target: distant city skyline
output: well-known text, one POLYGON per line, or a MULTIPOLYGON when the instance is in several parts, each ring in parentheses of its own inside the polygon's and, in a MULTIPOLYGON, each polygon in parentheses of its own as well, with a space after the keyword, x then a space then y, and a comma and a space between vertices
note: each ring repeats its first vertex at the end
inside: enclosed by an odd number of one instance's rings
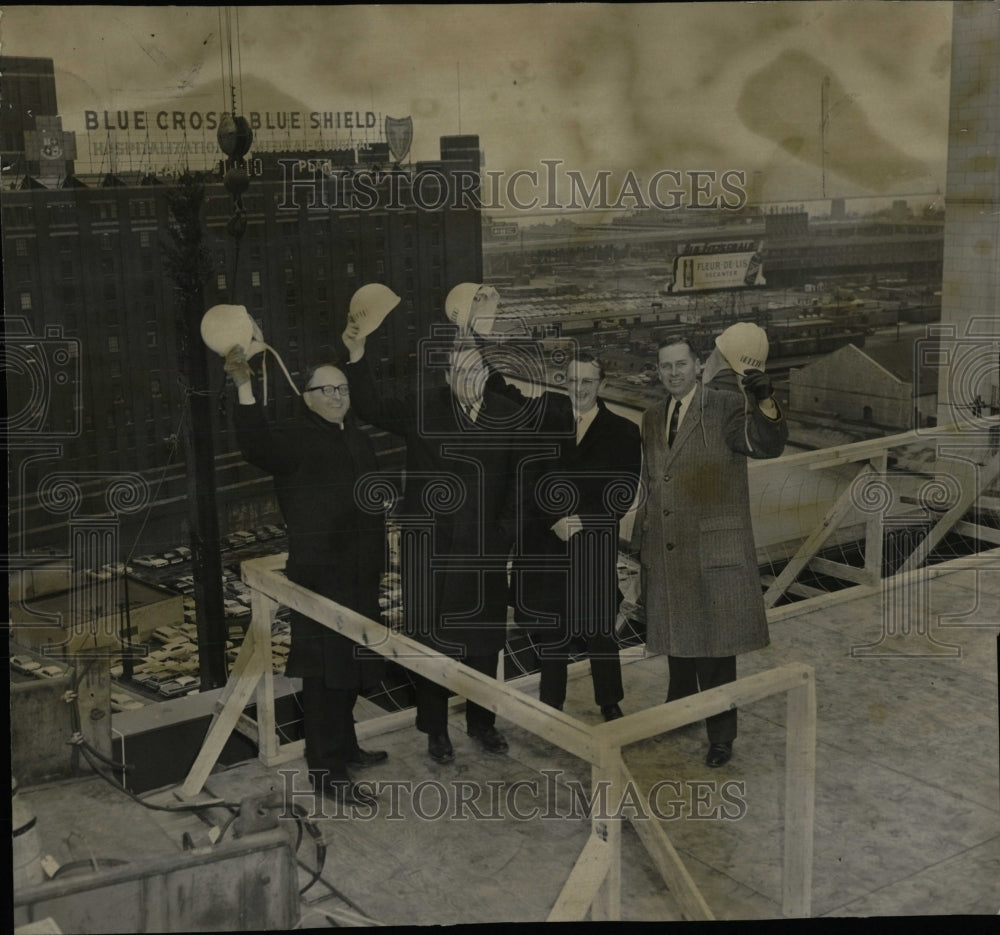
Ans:
MULTIPOLYGON (((186 138, 195 150, 215 143, 206 115, 228 109, 228 71, 231 52, 239 112, 261 114, 258 138, 276 143, 322 138, 324 145, 378 140, 385 116, 414 118, 413 144, 407 161, 434 160, 441 135, 478 134, 487 172, 536 172, 542 189, 548 160, 577 173, 590 186, 606 171, 613 201, 630 174, 644 185, 659 172, 742 172, 754 196, 766 201, 813 201, 825 197, 885 196, 944 191, 947 149, 951 3, 824 2, 770 4, 724 3, 601 5, 266 7, 227 8, 210 7, 12 6, 0 18, 3 55, 53 58, 63 128, 78 133, 79 171, 108 170, 107 141, 127 142, 119 159, 130 169, 143 162, 141 141, 186 138), (351 114, 350 126, 324 128, 312 114, 351 114), (124 119, 130 130, 105 130, 124 119), (185 115, 180 130, 172 111, 185 115)), ((529 196, 536 188, 522 175, 518 191, 529 196)), ((563 176, 553 200, 566 201, 563 176)), ((211 162, 203 155, 190 157, 195 168, 211 162)))

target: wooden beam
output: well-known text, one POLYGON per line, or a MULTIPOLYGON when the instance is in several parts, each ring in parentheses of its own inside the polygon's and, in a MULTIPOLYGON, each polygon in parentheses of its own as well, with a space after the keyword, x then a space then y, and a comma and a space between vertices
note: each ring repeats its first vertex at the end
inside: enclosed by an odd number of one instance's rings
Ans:
POLYGON ((212 722, 202 746, 179 792, 181 798, 190 799, 200 792, 243 711, 252 696, 263 673, 260 648, 255 641, 251 646, 242 676, 230 678, 227 685, 232 684, 233 688, 223 709, 212 722))
MULTIPOLYGON (((860 582, 866 584, 875 585, 881 580, 883 559, 885 510, 875 510, 870 513, 866 523, 865 534, 864 568, 867 574, 867 580, 860 582)), ((887 453, 872 458, 870 462, 878 475, 885 478, 888 467, 887 453)))
POLYGON ((623 784, 624 765, 622 761, 620 747, 609 742, 606 746, 601 765, 593 764, 591 789, 596 802, 601 800, 598 791, 604 783, 607 787, 607 814, 594 814, 591 819, 594 833, 604 838, 608 845, 607 871, 594 896, 591 906, 591 917, 594 922, 621 921, 621 836, 622 832, 621 803, 624 791, 623 784))
POLYGON ((809 569, 818 573, 844 580, 862 584, 874 584, 878 579, 872 580, 867 569, 817 557, 813 557, 808 564, 809 569))
POLYGON ((571 922, 584 920, 591 906, 594 896, 607 874, 610 858, 610 846, 598 834, 591 834, 563 887, 547 919, 548 922, 571 922))
POLYGON ((257 590, 251 592, 251 604, 252 616, 249 630, 255 631, 255 641, 260 647, 262 674, 257 686, 256 695, 256 717, 258 728, 258 758, 266 765, 272 765, 279 753, 279 744, 277 735, 273 685, 273 665, 271 636, 272 622, 277 606, 276 602, 257 590))
POLYGON ((790 918, 808 918, 811 912, 811 888, 813 853, 816 715, 815 681, 810 671, 807 680, 787 692, 784 845, 782 875, 783 915, 790 918))
MULTIPOLYGON (((933 443, 943 436, 951 434, 967 434, 967 427, 958 423, 934 427, 934 436, 928 438, 928 430, 910 431, 894 435, 865 440, 858 442, 783 456, 777 459, 748 460, 749 470, 768 470, 770 466, 778 466, 782 468, 799 467, 818 469, 866 460, 884 454, 892 449, 912 444, 924 444, 933 443)), ((1000 424, 1000 419, 993 417, 989 421, 1000 424)))
POLYGON ((867 462, 860 469, 855 477, 842 492, 828 511, 820 525, 814 530, 765 593, 764 602, 766 607, 772 607, 798 575, 812 559, 830 536, 847 516, 856 508, 854 500, 855 487, 859 479, 866 474, 874 474, 874 469, 867 462))
POLYGON ((442 654, 429 647, 290 581, 276 570, 284 564, 284 556, 271 556, 245 562, 241 566, 244 581, 252 588, 344 635, 410 670, 422 675, 487 708, 588 762, 594 763, 599 757, 598 748, 587 725, 462 664, 459 660, 442 654))
POLYGON ((774 608, 768 608, 767 617, 770 624, 778 623, 811 612, 851 601, 881 594, 885 588, 905 586, 915 581, 917 573, 931 579, 965 570, 995 570, 1000 559, 1000 549, 992 549, 972 555, 959 557, 946 562, 913 572, 899 574, 885 579, 875 585, 861 585, 826 594, 822 596, 774 608))
POLYGON ((977 540, 991 543, 996 545, 1000 545, 1000 529, 985 526, 967 521, 958 521, 954 527, 954 531, 960 534, 977 540))
MULTIPOLYGON (((693 921, 713 920, 714 916, 669 838, 662 823, 656 818, 639 815, 631 819, 631 823, 662 877, 666 886, 676 899, 686 920, 693 921)), ((638 788, 633 777, 627 767, 623 765, 624 782, 638 788)))
POLYGON ((806 679, 811 678, 812 668, 802 663, 794 663, 748 676, 730 683, 674 701, 655 706, 610 722, 595 725, 590 729, 599 744, 613 743, 617 746, 625 746, 683 726, 737 706, 742 706, 798 686, 806 679))
POLYGON ((945 512, 902 565, 899 571, 906 572, 914 570, 923 564, 930 553, 950 531, 956 522, 960 520, 981 494, 994 480, 1000 470, 1000 451, 982 466, 957 459, 948 459, 954 463, 963 465, 964 470, 969 476, 959 479, 958 484, 960 494, 953 506, 945 512))
POLYGON ((797 583, 790 584, 785 592, 794 595, 808 599, 822 597, 831 592, 820 589, 797 583))

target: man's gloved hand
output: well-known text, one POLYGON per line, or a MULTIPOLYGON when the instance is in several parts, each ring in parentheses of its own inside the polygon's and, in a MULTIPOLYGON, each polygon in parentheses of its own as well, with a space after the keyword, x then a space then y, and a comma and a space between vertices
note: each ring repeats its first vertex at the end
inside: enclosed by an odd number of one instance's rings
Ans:
POLYGON ((246 359, 244 349, 237 345, 230 350, 225 359, 224 366, 225 371, 232 379, 234 384, 238 388, 251 382, 252 376, 252 371, 246 359))
POLYGON ((742 385, 748 394, 750 395, 759 403, 770 398, 773 394, 773 386, 770 378, 762 371, 755 369, 747 370, 742 380, 742 385))
POLYGON ((354 363, 361 359, 364 353, 365 347, 365 336, 361 335, 361 329, 358 323, 349 319, 342 335, 342 340, 344 345, 348 352, 350 362, 354 363))

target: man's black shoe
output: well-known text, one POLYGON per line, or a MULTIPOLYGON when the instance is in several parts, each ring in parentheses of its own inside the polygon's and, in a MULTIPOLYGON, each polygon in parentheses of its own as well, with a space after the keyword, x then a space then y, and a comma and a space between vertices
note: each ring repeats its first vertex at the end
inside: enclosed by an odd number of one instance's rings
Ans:
POLYGON ((732 741, 718 743, 711 743, 705 761, 707 766, 714 768, 720 767, 728 763, 732 755, 732 741))
POLYGON ((370 793, 364 791, 351 781, 332 777, 327 772, 309 770, 309 778, 314 790, 326 797, 334 799, 342 805, 351 805, 373 807, 377 805, 377 798, 370 793))
POLYGON ((601 714, 606 722, 621 718, 624 716, 619 706, 616 702, 615 704, 601 706, 601 714))
POLYGON ((351 766, 364 768, 378 764, 387 760, 389 754, 385 751, 367 751, 359 747, 351 754, 347 762, 351 766))
POLYGON ((478 742, 481 747, 487 752, 493 754, 504 754, 508 752, 508 744, 506 740, 500 732, 495 726, 493 726, 468 731, 468 735, 478 742))
POLYGON ((431 733, 428 737, 428 752, 432 759, 440 763, 451 763, 454 759, 454 751, 448 734, 446 732, 437 734, 431 733))

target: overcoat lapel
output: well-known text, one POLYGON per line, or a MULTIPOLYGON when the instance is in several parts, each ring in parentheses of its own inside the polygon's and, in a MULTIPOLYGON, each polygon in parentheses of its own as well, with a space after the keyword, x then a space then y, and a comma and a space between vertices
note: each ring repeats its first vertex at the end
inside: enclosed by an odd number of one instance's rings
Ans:
POLYGON ((702 385, 698 383, 687 411, 679 428, 672 447, 668 447, 666 443, 666 434, 664 429, 663 436, 663 445, 666 455, 666 465, 670 465, 701 421, 702 417, 703 391, 702 385))

